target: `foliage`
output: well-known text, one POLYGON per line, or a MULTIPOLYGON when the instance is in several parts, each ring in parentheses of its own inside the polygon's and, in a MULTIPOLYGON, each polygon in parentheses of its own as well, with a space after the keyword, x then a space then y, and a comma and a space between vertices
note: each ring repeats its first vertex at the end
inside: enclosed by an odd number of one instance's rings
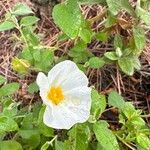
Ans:
MULTIPOLYGON (((59 4, 54 7, 52 15, 55 23, 60 29, 63 32, 58 39, 58 41, 62 41, 68 39, 72 41, 73 45, 64 56, 56 59, 54 52, 58 47, 56 46, 52 47, 44 46, 41 42, 40 36, 35 32, 36 25, 39 20, 34 14, 34 13, 26 4, 20 3, 16 5, 6 13, 4 21, 0 25, 0 31, 5 31, 13 29, 17 29, 20 32, 14 36, 20 44, 21 49, 19 54, 12 59, 12 67, 14 71, 23 76, 28 74, 33 71, 37 72, 41 71, 47 73, 55 63, 62 61, 64 59, 72 59, 79 67, 82 71, 86 71, 88 67, 95 69, 99 69, 106 65, 112 64, 113 63, 119 66, 120 70, 127 75, 133 75, 135 70, 140 70, 141 65, 140 64, 139 57, 145 47, 146 41, 145 32, 143 26, 148 27, 150 26, 150 13, 146 11, 146 1, 138 1, 134 9, 131 5, 128 0, 67 0, 63 3, 59 4), (81 12, 80 7, 81 4, 100 4, 105 6, 105 21, 102 23, 103 27, 100 31, 91 30, 94 23, 99 21, 103 18, 96 20, 93 19, 87 20, 81 12), (94 40, 105 43, 110 39, 111 38, 114 50, 105 52, 103 56, 96 56, 89 50, 88 45, 94 40), (124 10, 129 16, 133 18, 133 22, 122 21, 118 17, 121 10, 124 10), (110 29, 115 30, 117 26, 120 26, 122 30, 131 32, 127 37, 122 35, 117 29, 113 35, 110 29)), ((92 104, 90 117, 87 122, 73 126, 69 131, 63 130, 64 131, 55 130, 46 126, 43 122, 43 115, 45 108, 41 103, 37 102, 28 106, 23 106, 22 103, 14 100, 12 95, 16 93, 20 87, 19 83, 13 82, 9 83, 5 77, 0 74, 0 149, 9 150, 20 150, 24 149, 26 150, 39 149, 43 150, 52 149, 61 150, 65 149, 72 150, 108 150, 106 149, 119 150, 124 145, 133 150, 135 149, 148 150, 150 149, 150 141, 149 137, 150 130, 142 117, 142 111, 136 109, 131 102, 125 102, 124 98, 115 91, 109 93, 108 98, 94 89, 92 91, 92 104), (119 123, 120 127, 116 130, 112 130, 111 126, 105 121, 101 119, 101 115, 107 110, 107 103, 111 108, 108 109, 117 109, 119 114, 119 123)), ((28 92, 31 94, 38 92, 38 88, 35 82, 28 84, 28 92)))

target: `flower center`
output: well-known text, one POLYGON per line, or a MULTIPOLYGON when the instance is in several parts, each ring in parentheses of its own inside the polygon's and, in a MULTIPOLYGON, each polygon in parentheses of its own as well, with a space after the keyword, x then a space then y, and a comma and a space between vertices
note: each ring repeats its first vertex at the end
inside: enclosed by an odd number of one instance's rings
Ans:
POLYGON ((52 86, 48 92, 47 96, 49 100, 51 100, 53 104, 57 105, 64 99, 64 95, 61 87, 57 86, 59 87, 54 87, 52 86))

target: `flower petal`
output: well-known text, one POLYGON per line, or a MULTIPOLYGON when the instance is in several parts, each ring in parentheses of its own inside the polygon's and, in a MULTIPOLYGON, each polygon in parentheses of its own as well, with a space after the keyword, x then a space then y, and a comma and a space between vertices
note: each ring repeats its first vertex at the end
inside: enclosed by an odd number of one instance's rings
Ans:
POLYGON ((75 70, 73 71, 75 72, 73 72, 68 75, 66 80, 61 84, 62 88, 66 91, 72 89, 83 86, 88 86, 88 78, 87 77, 81 70, 77 69, 75 70))
POLYGON ((39 72, 37 76, 36 82, 40 89, 48 89, 49 87, 49 83, 48 79, 44 73, 40 72, 39 72))
POLYGON ((48 126, 57 129, 70 129, 74 124, 78 123, 82 123, 86 121, 89 117, 90 113, 91 101, 91 89, 86 87, 85 87, 81 89, 83 90, 78 91, 79 89, 77 88, 67 93, 69 94, 68 96, 74 97, 74 95, 78 95, 79 100, 80 98, 80 102, 78 105, 73 102, 72 100, 66 100, 66 102, 61 105, 56 106, 58 107, 53 107, 52 112, 53 113, 49 113, 48 109, 47 111, 46 109, 44 117, 45 122, 44 123, 48 126), (54 118, 52 119, 47 119, 49 118, 54 118), (68 104, 67 102, 68 101, 68 104))
POLYGON ((78 84, 80 84, 79 82, 83 80, 84 80, 84 83, 85 81, 87 85, 88 83, 87 78, 82 71, 80 71, 75 63, 71 61, 67 60, 65 61, 64 61, 56 65, 49 71, 48 76, 50 83, 52 83, 52 85, 60 86, 62 83, 69 79, 70 81, 70 78, 72 83, 72 79, 73 80, 75 79, 71 78, 77 75, 79 75, 78 79, 81 79, 79 80, 78 80, 78 84))

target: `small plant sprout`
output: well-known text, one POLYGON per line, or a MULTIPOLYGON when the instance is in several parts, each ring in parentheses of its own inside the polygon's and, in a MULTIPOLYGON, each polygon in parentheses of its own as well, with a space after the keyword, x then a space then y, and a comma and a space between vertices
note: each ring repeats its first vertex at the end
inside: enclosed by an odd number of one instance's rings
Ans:
POLYGON ((43 101, 43 102, 46 106, 45 112, 43 118, 44 123, 48 126, 53 128, 60 129, 70 129, 74 124, 78 123, 82 123, 88 120, 90 114, 91 102, 91 88, 88 87, 88 80, 84 73, 78 69, 77 65, 74 62, 67 60, 58 64, 52 68, 49 72, 47 78, 41 71, 38 75, 36 81, 39 87, 40 91, 40 95, 43 101))

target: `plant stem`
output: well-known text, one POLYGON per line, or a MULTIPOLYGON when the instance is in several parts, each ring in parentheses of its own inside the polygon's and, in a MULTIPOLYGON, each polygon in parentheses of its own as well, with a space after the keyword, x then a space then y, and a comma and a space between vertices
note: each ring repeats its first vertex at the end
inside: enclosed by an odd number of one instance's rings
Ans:
POLYGON ((96 16, 88 20, 89 21, 91 25, 95 22, 100 20, 105 16, 107 12, 107 8, 105 8, 101 11, 103 12, 101 12, 96 16))
POLYGON ((145 114, 147 115, 141 115, 141 117, 148 118, 150 117, 150 114, 145 114))
POLYGON ((136 149, 127 143, 120 137, 116 134, 117 138, 124 144, 132 150, 136 150, 136 149))

